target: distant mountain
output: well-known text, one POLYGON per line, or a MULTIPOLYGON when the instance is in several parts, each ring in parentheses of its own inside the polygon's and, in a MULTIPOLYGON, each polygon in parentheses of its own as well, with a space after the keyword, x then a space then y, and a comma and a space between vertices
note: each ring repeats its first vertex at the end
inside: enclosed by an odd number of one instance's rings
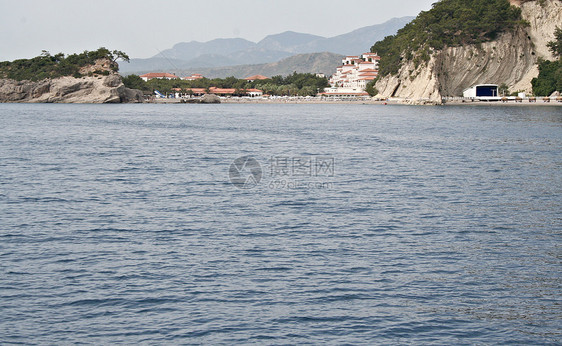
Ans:
POLYGON ((376 42, 381 40, 387 36, 396 34, 396 32, 416 17, 403 17, 401 18, 394 18, 382 24, 365 27, 355 30, 349 33, 325 39, 321 39, 299 46, 296 51, 302 53, 328 51, 345 55, 357 55, 369 51, 370 47, 376 42))
MULTIPOLYGON (((250 49, 233 53, 230 57, 239 63, 237 64, 259 64, 277 61, 295 54, 284 51, 262 49, 262 48, 255 47, 250 49)), ((236 64, 229 65, 225 64, 221 66, 231 66, 236 64)))
POLYGON ((271 50, 282 51, 294 53, 299 51, 298 47, 306 45, 319 40, 323 40, 327 39, 321 36, 320 36, 289 31, 280 34, 270 35, 265 38, 256 44, 261 49, 271 50))
POLYGON ((165 50, 152 58, 164 57, 170 59, 175 59, 187 61, 191 60, 203 55, 213 54, 214 55, 222 55, 227 56, 235 52, 255 47, 256 43, 240 38, 235 38, 231 39, 217 39, 203 43, 195 41, 189 42, 177 43, 173 48, 165 50))
POLYGON ((175 68, 205 67, 215 67, 235 65, 238 64, 238 60, 234 59, 234 58, 218 54, 205 54, 196 57, 185 62, 183 62, 175 68))
POLYGON ((322 73, 329 75, 333 73, 337 66, 341 65, 342 55, 325 52, 323 53, 315 53, 295 55, 273 63, 249 65, 230 66, 215 68, 194 68, 186 70, 169 70, 171 72, 181 76, 195 73, 199 73, 209 78, 225 78, 231 76, 238 78, 244 78, 253 75, 259 74, 271 77, 277 75, 288 75, 294 72, 303 73, 322 73))
POLYGON ((140 74, 157 71, 161 71, 184 70, 192 68, 231 66, 255 64, 261 64, 279 60, 294 55, 288 52, 264 50, 257 48, 252 48, 235 52, 228 55, 212 54, 203 54, 188 60, 182 60, 170 58, 156 57, 145 59, 131 59, 131 63, 120 63, 120 73, 124 75, 135 73, 140 74))
POLYGON ((393 18, 382 24, 365 27, 345 34, 329 38, 320 36, 289 31, 282 33, 268 36, 256 43, 241 38, 229 39, 216 39, 205 43, 195 41, 179 43, 149 59, 131 59, 130 64, 121 64, 119 71, 123 74, 178 70, 189 70, 193 68, 263 64, 278 61, 296 54, 324 52, 330 52, 343 55, 355 55, 367 52, 374 43, 389 35, 395 34, 398 30, 411 21, 414 17, 393 18))
POLYGON ((166 71, 172 69, 177 69, 185 67, 186 61, 175 59, 164 58, 158 57, 153 58, 145 59, 131 59, 129 63, 119 62, 119 73, 123 75, 131 74, 135 73, 140 74, 148 72, 159 71, 166 71))

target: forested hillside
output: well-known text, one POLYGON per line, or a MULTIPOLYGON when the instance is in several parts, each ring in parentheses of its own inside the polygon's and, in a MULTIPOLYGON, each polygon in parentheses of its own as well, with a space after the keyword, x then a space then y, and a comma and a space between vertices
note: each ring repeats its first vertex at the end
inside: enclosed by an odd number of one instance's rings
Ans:
POLYGON ((434 4, 432 9, 421 13, 410 23, 398 31, 397 35, 389 36, 373 45, 370 52, 376 52, 381 56, 380 67, 380 76, 397 73, 404 60, 414 60, 417 64, 428 60, 432 51, 450 47, 486 42, 495 39, 499 33, 509 30, 517 26, 526 24, 521 17, 521 9, 511 5, 507 0, 443 0, 434 4))

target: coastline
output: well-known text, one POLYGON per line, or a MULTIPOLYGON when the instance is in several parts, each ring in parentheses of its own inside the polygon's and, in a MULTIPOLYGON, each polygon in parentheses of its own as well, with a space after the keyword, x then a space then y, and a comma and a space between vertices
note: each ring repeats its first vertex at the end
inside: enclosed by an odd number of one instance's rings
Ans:
POLYGON ((452 105, 475 106, 506 106, 511 107, 518 106, 516 107, 527 106, 562 106, 562 102, 559 102, 555 100, 551 100, 550 102, 546 102, 537 99, 537 102, 530 102, 526 100, 522 102, 518 102, 510 101, 505 103, 500 101, 492 102, 473 102, 451 101, 447 102, 442 105, 452 105))
MULTIPOLYGON (((225 104, 335 104, 353 104, 376 105, 404 105, 417 106, 421 105, 458 106, 505 106, 510 107, 533 106, 562 107, 562 103, 552 99, 551 102, 545 102, 541 99, 530 103, 527 99, 523 102, 489 102, 477 101, 473 102, 451 101, 445 102, 441 104, 426 103, 423 101, 417 101, 397 99, 383 100, 360 99, 338 100, 333 100, 313 98, 278 98, 274 99, 260 98, 221 98, 220 101, 225 104)), ((186 103, 181 99, 156 99, 144 103, 163 104, 179 104, 186 103)))

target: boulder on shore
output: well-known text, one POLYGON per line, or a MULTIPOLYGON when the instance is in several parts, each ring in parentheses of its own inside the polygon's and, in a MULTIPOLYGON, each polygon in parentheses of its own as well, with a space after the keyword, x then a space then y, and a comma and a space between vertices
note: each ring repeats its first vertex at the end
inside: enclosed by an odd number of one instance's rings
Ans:
POLYGON ((180 103, 197 104, 216 104, 221 103, 220 97, 216 95, 212 94, 207 94, 200 97, 202 98, 197 98, 181 99, 180 103))
POLYGON ((206 94, 201 98, 200 103, 207 104, 212 104, 221 103, 220 97, 214 94, 206 94))

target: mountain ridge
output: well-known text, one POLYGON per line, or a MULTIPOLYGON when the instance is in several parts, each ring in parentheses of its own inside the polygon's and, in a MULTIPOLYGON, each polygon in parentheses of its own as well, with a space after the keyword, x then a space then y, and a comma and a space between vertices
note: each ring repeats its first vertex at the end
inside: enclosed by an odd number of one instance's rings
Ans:
POLYGON ((368 50, 372 43, 385 37, 394 34, 415 17, 401 17, 391 19, 383 23, 360 28, 350 32, 328 38, 316 35, 289 31, 268 36, 256 43, 241 38, 227 39, 216 39, 206 42, 191 41, 178 43, 173 46, 148 59, 131 59, 130 64, 121 64, 120 71, 124 74, 177 70, 190 70, 195 68, 263 64, 279 61, 294 55, 327 52, 343 55, 350 54, 359 54, 368 50))
POLYGON ((244 78, 253 75, 259 74, 271 77, 277 75, 281 75, 286 76, 294 72, 301 73, 322 73, 328 75, 332 73, 339 64, 341 64, 342 55, 326 52, 319 53, 310 53, 294 55, 275 62, 260 64, 244 65, 228 66, 209 68, 193 68, 185 70, 167 70, 168 72, 173 73, 179 76, 197 73, 201 74, 208 78, 224 78, 229 77, 244 78))

